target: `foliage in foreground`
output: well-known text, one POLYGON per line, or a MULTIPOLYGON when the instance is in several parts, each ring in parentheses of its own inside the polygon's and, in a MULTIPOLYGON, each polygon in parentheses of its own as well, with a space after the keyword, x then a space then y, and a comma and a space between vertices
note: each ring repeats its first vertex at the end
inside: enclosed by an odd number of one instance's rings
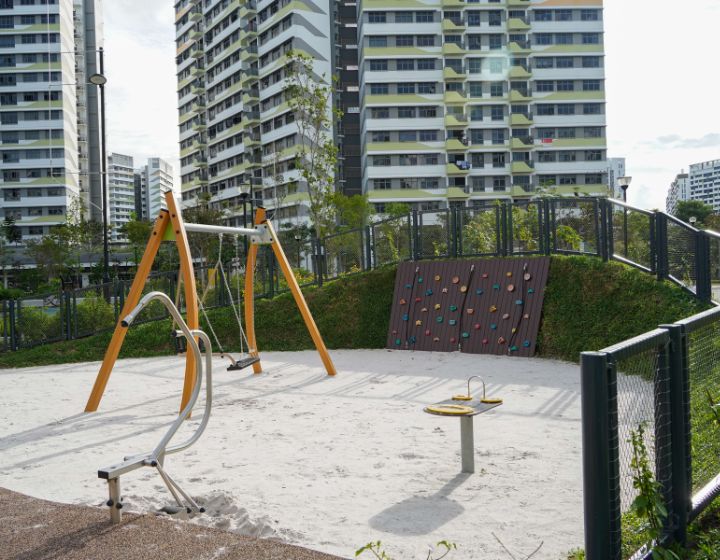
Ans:
MULTIPOLYGON (((366 544, 355 552, 355 557, 358 557, 366 552, 370 553, 378 560, 393 560, 382 547, 382 542, 378 540, 366 544)), ((425 560, 440 560, 445 557, 453 550, 457 549, 457 545, 446 540, 438 541, 435 546, 441 549, 439 556, 434 556, 434 550, 430 549, 425 560)))

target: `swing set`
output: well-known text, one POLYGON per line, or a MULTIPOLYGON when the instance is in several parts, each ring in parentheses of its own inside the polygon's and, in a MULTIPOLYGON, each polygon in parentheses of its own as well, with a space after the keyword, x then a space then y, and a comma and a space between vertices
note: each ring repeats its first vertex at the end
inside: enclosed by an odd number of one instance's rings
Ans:
MULTIPOLYGON (((142 292, 162 241, 175 241, 180 261, 180 274, 185 298, 187 331, 196 334, 199 329, 199 312, 203 313, 221 356, 230 359, 228 370, 238 370, 251 366, 255 374, 261 373, 262 369, 256 338, 254 316, 254 276, 259 245, 270 245, 328 375, 332 376, 336 374, 335 368, 271 222, 266 216, 265 209, 257 208, 251 228, 244 228, 184 223, 172 193, 168 191, 165 195, 168 210, 162 209, 155 222, 149 240, 121 313, 86 405, 85 412, 93 412, 97 410, 128 330, 129 324, 125 319, 132 311, 133 316, 149 301, 146 297, 141 301, 142 292), (198 298, 192 259, 187 236, 188 231, 220 235, 220 254, 215 268, 220 282, 226 286, 232 310, 239 327, 240 343, 243 357, 236 359, 224 351, 207 315, 203 302, 207 289, 202 298, 198 298), (222 235, 245 236, 250 240, 246 262, 244 284, 244 310, 245 330, 241 321, 239 285, 236 305, 222 261, 222 235)), ((197 344, 192 344, 186 355, 185 375, 180 410, 184 411, 195 389, 198 366, 197 344)))

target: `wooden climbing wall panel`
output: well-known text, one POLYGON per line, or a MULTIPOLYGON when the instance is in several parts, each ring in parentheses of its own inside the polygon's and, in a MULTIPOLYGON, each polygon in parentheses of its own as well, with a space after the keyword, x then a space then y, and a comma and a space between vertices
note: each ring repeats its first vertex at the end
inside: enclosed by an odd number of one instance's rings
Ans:
POLYGON ((387 343, 387 348, 398 349, 434 351, 460 351, 469 353, 524 356, 534 356, 549 268, 549 258, 544 257, 410 262, 401 263, 398 268, 387 343))

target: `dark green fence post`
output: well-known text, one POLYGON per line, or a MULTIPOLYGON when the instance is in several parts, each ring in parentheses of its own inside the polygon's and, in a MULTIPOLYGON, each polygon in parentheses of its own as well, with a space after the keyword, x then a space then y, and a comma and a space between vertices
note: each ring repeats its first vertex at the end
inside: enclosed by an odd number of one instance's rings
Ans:
POLYGON ((673 465, 671 399, 669 344, 658 347, 658 358, 656 376, 654 383, 654 396, 655 460, 656 480, 662 484, 661 493, 668 513, 663 530, 664 536, 667 537, 671 535, 674 515, 673 506, 673 490, 672 485, 673 465))
POLYGON ((323 283, 323 265, 322 258, 321 241, 316 238, 313 243, 314 250, 315 256, 315 270, 317 285, 322 287, 323 283))
POLYGON ((503 238, 503 247, 502 256, 506 256, 513 253, 512 228, 512 203, 505 202, 503 205, 503 218, 502 222, 503 238))
POLYGON ((63 293, 63 305, 64 313, 65 335, 66 340, 72 340, 72 303, 71 290, 65 290, 63 293))
POLYGON ((659 326, 669 331, 670 339, 668 365, 669 369, 669 408, 670 414, 672 473, 672 507, 674 526, 673 539, 684 545, 687 539, 688 516, 691 509, 690 463, 691 459, 690 446, 689 357, 688 338, 682 325, 666 324, 659 326))
POLYGON ((712 298, 711 275, 710 244, 709 237, 701 230, 696 233, 696 249, 695 253, 696 259, 696 284, 697 282, 696 293, 697 297, 704 301, 709 302, 712 298))
POLYGON ((16 300, 9 300, 9 328, 10 350, 13 351, 17 350, 18 345, 17 342, 16 319, 16 300))
POLYGON ((420 233, 419 223, 418 210, 414 208, 411 213, 411 229, 412 233, 411 238, 412 241, 411 246, 411 256, 412 260, 418 260, 420 257, 420 241, 419 237, 420 233))
POLYGON ((464 215, 464 207, 457 207, 455 210, 455 226, 456 248, 456 256, 461 256, 464 254, 463 243, 463 229, 465 216, 464 215))
MULTIPOLYGON (((582 352, 581 357, 581 399, 582 421, 583 483, 585 538, 585 552, 587 560, 620 560, 619 547, 614 544, 614 533, 619 527, 618 521, 619 515, 615 510, 611 486, 619 484, 617 476, 613 476, 613 470, 611 438, 611 390, 609 382, 607 354, 599 352, 582 352)), ((613 452, 617 454, 617 448, 613 452)))
POLYGON ((547 199, 540 201, 543 219, 542 220, 542 239, 544 254, 549 256, 551 254, 553 246, 551 246, 551 235, 554 235, 555 227, 555 222, 554 201, 547 199), (550 207, 553 203, 552 221, 551 218, 551 212, 550 207))
POLYGON ((598 242, 598 248, 601 258, 605 261, 609 260, 610 254, 609 245, 608 220, 608 207, 609 203, 604 199, 599 199, 596 203, 596 221, 599 213, 598 242))
POLYGON ((451 205, 448 211, 448 232, 450 236, 450 246, 448 247, 451 257, 457 258, 458 254, 458 246, 457 223, 457 208, 451 205))
POLYGON ((662 280, 668 278, 668 249, 667 226, 667 216, 661 212, 654 213, 655 225, 655 236, 656 272, 658 280, 662 280))
POLYGON ((372 239, 371 241, 372 229, 369 225, 364 227, 364 232, 365 254, 366 270, 372 270, 373 266, 372 253, 372 239))

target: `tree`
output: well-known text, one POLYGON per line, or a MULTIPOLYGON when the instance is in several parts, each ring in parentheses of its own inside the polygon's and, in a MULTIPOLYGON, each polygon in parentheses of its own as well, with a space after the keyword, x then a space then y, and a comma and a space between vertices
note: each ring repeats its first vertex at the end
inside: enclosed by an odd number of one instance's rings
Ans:
POLYGON ((136 267, 139 263, 139 255, 141 250, 148 244, 153 225, 150 221, 138 220, 136 214, 132 212, 131 220, 123 224, 120 230, 123 235, 127 238, 129 243, 133 250, 136 267))
POLYGON ((296 157, 296 166, 307 186, 310 216, 317 237, 321 238, 335 222, 335 209, 331 202, 334 191, 334 175, 338 151, 331 134, 333 118, 338 119, 342 116, 342 112, 332 107, 332 86, 325 83, 325 75, 318 77, 314 70, 314 60, 303 52, 292 51, 287 55, 290 62, 287 88, 288 102, 294 113, 300 143, 296 157))
POLYGON ((336 209, 341 230, 346 229, 356 229, 366 226, 373 211, 372 205, 369 202, 367 195, 354 195, 349 197, 339 192, 332 197, 332 202, 336 209))
POLYGON ((32 258, 43 277, 46 282, 57 278, 67 265, 70 258, 70 251, 68 245, 52 234, 43 237, 38 241, 31 240, 27 244, 27 252, 32 258))
POLYGON ((20 228, 16 224, 16 219, 12 216, 6 216, 6 217, 2 225, 2 234, 9 244, 18 243, 22 240, 22 236, 20 228))
POLYGON ((689 224, 691 216, 697 218, 697 225, 701 226, 704 225, 705 221, 713 212, 713 207, 699 200, 686 200, 682 201, 678 201, 675 213, 675 217, 689 224))
MULTIPOLYGON (((201 193, 198 197, 196 205, 190 208, 187 208, 182 212, 184 221, 191 223, 198 223, 208 225, 221 225, 225 215, 224 211, 213 207, 210 203, 211 194, 207 193, 201 193)), ((202 264, 208 265, 211 261, 217 258, 217 253, 219 246, 219 240, 217 236, 204 233, 188 233, 188 242, 192 256, 202 264)))

